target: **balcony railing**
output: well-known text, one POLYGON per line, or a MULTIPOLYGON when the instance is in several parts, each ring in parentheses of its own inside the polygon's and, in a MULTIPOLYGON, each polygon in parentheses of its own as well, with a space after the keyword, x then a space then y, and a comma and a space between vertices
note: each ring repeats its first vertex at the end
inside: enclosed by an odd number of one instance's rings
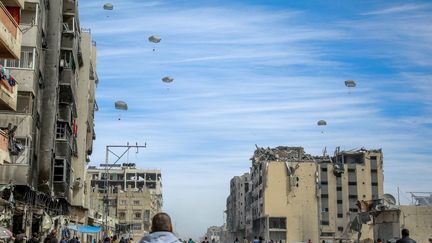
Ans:
POLYGON ((17 83, 13 77, 9 75, 8 70, 4 71, 5 70, 0 64, 0 109, 4 109, 9 110, 16 111, 17 105, 17 92, 18 90, 17 83))
POLYGON ((6 8, 0 0, 0 20, 6 28, 11 34, 15 39, 17 37, 18 27, 19 26, 18 24, 6 8))
POLYGON ((4 3, 0 2, 0 56, 4 58, 19 59, 20 57, 22 35, 21 31, 17 22, 11 14, 3 4, 4 3))

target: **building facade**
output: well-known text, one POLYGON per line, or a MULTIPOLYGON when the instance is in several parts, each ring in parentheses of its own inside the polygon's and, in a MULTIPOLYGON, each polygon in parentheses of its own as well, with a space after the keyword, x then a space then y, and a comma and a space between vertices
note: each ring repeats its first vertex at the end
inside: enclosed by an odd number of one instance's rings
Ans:
POLYGON ((90 207, 100 212, 106 212, 107 215, 118 219, 118 224, 115 230, 121 237, 128 238, 132 238, 137 241, 145 234, 150 232, 152 216, 161 211, 163 203, 162 196, 162 191, 161 170, 153 170, 139 169, 129 164, 127 166, 107 168, 99 168, 92 166, 88 168, 87 176, 90 181, 89 191, 90 197, 90 207))
POLYGON ((88 131, 93 132, 92 118, 94 109, 89 109, 88 106, 94 106, 95 78, 91 78, 89 72, 96 72, 95 46, 91 41, 90 33, 81 33, 79 21, 78 0, 14 0, 4 2, 17 4, 9 16, 19 21, 19 28, 22 32, 22 41, 19 46, 17 54, 0 57, 0 64, 6 76, 15 80, 16 85, 11 89, 16 96, 16 105, 12 102, 3 102, 0 106, 0 176, 1 198, 15 198, 3 208, 13 208, 13 215, 2 219, 2 224, 10 228, 14 233, 23 232, 30 236, 32 232, 47 232, 54 227, 59 227, 71 221, 86 224, 87 207, 82 199, 84 190, 86 157, 88 144, 92 142, 88 140, 88 131), (54 223, 43 224, 44 220, 54 223), (3 103, 10 104, 6 107, 3 103))
POLYGON ((250 189, 250 173, 246 173, 241 176, 237 176, 231 179, 230 186, 230 194, 227 200, 227 230, 231 237, 233 241, 237 238, 240 240, 246 235, 246 199, 246 195, 250 189))
MULTIPOLYGON (((227 226, 231 239, 245 236, 251 241, 255 236, 270 240, 286 242, 306 242, 310 239, 314 242, 323 242, 349 241, 357 236, 348 229, 358 211, 356 201, 378 199, 383 195, 383 163, 381 150, 369 150, 341 151, 337 149, 333 156, 312 156, 304 152, 303 147, 287 147, 281 146, 274 148, 257 148, 252 158, 249 181, 251 188, 247 191, 243 191, 244 198, 237 196, 239 177, 234 177, 231 181, 231 193, 227 200, 227 226), (245 220, 244 228, 240 227, 237 223, 245 220), (234 210, 238 205, 242 208, 234 210), (239 213, 244 212, 245 216, 239 213)), ((373 225, 362 227, 362 239, 373 238, 373 225)))
MULTIPOLYGON (((357 201, 365 201, 383 198, 384 190, 383 158, 381 150, 367 150, 363 149, 350 151, 340 151, 337 148, 333 157, 319 157, 320 171, 318 172, 320 176, 320 239, 325 240, 347 240, 352 238, 347 227, 358 211, 357 201)), ((362 227, 362 234, 364 238, 373 238, 373 229, 372 225, 362 227)))

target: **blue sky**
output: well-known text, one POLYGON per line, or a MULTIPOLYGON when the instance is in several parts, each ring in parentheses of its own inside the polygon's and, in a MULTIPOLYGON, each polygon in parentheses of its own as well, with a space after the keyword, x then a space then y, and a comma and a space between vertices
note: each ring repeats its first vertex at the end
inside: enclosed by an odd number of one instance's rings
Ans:
POLYGON ((385 167, 385 191, 395 195, 397 186, 402 190, 402 202, 409 202, 408 191, 429 191, 432 186, 432 44, 432 3, 425 1, 240 1, 112 0, 115 10, 107 12, 101 8, 106 1, 89 0, 80 2, 81 27, 91 28, 98 50, 98 73, 100 81, 97 92, 97 99, 100 109, 96 116, 96 140, 92 163, 97 165, 104 160, 105 144, 147 143, 148 148, 137 154, 132 152, 127 158, 142 167, 161 169, 163 174, 164 196, 164 210, 172 215, 177 231, 184 236, 201 236, 208 226, 222 224, 230 178, 248 171, 255 146, 303 146, 308 153, 320 154, 325 146, 332 152, 337 145, 344 149, 364 148, 383 148, 385 167), (113 108, 116 100, 125 100, 129 106, 128 112, 119 112, 113 108), (346 79, 356 80, 358 86, 350 92, 343 84, 346 79), (148 42, 149 35, 160 35, 163 41, 156 45, 148 42), (326 120, 328 125, 322 134, 316 123, 320 119, 326 120), (175 79, 169 86, 160 80, 168 74, 175 79))

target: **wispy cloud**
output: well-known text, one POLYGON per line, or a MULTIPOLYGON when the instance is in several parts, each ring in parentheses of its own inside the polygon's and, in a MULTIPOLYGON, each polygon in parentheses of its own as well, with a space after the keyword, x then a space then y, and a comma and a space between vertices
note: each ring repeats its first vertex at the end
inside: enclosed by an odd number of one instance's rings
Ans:
MULTIPOLYGON (((128 158, 144 167, 160 167, 164 175, 165 210, 173 214, 179 231, 197 236, 203 233, 207 225, 221 224, 230 177, 248 171, 255 143, 261 146, 293 145, 302 146, 310 153, 319 154, 326 145, 330 149, 340 145, 346 150, 356 147, 383 148, 385 157, 386 190, 392 191, 400 182, 400 171, 409 159, 411 167, 404 170, 420 180, 425 189, 432 185, 428 170, 419 170, 430 165, 432 138, 431 115, 431 69, 432 41, 431 16, 423 13, 429 4, 412 4, 389 6, 371 6, 351 14, 357 18, 340 19, 321 12, 329 20, 318 23, 305 9, 293 9, 287 6, 257 6, 246 2, 212 5, 208 2, 160 1, 123 0, 115 2, 115 9, 108 18, 102 8, 102 1, 81 2, 82 24, 91 28, 98 45, 98 71, 100 82, 97 93, 100 110, 96 116, 96 140, 92 163, 103 161, 105 144, 133 142, 148 143, 148 148, 138 154, 130 154, 128 158), (129 106, 128 112, 117 111, 112 107, 115 100, 125 100, 129 106), (147 37, 153 34, 162 35, 162 42, 156 45, 149 43, 147 37), (347 79, 356 79, 358 86, 349 91, 342 82, 347 79), (160 79, 171 74, 175 79, 173 83, 166 85, 160 79), (320 119, 326 119, 329 125, 320 129, 315 122, 320 119), (198 201, 206 206, 198 208, 192 206, 198 201)), ((412 180, 404 182, 404 190, 418 188, 418 182, 412 180)))
POLYGON ((397 14, 401 13, 410 12, 418 10, 430 9, 432 8, 432 4, 402 4, 404 5, 392 6, 376 10, 371 11, 362 13, 362 15, 380 15, 397 14))

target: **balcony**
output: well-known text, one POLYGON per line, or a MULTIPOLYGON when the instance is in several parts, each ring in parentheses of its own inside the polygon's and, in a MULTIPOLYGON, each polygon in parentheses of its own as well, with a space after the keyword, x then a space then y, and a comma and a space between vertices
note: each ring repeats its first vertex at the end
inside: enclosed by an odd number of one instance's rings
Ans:
POLYGON ((7 110, 16 111, 17 106, 17 102, 18 84, 17 86, 16 82, 14 86, 10 85, 9 81, 4 78, 0 79, 0 110, 7 110))
POLYGON ((16 185, 28 185, 29 173, 29 165, 27 164, 3 164, 5 165, 0 165, 0 184, 8 184, 12 183, 16 185))
MULTIPOLYGON (((0 57, 4 58, 13 59, 19 59, 20 57, 21 46, 22 34, 18 24, 7 9, 3 3, 3 1, 0 1, 0 57)), ((9 2, 14 3, 21 3, 22 0, 17 0, 13 1, 9 1, 7 4, 9 5, 9 2)), ((16 5, 11 6, 17 6, 16 5)))
POLYGON ((77 8, 77 1, 75 0, 63 0, 63 14, 66 15, 70 15, 74 16, 76 14, 77 8))
POLYGON ((0 165, 4 164, 5 163, 10 163, 11 161, 9 151, 9 141, 8 136, 6 132, 2 130, 0 130, 0 165))
POLYGON ((75 71, 72 69, 64 69, 61 71, 60 86, 60 100, 66 102, 70 103, 74 103, 76 99, 76 78, 75 71))

